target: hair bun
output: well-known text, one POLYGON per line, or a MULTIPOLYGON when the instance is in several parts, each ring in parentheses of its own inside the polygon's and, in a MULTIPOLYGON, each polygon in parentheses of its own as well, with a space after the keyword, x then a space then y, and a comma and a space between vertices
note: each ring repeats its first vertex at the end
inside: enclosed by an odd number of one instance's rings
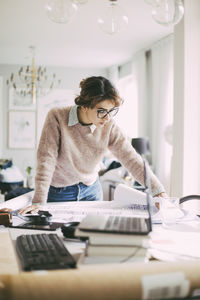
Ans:
POLYGON ((86 79, 82 79, 82 80, 79 85, 80 88, 82 89, 87 80, 87 77, 86 79))

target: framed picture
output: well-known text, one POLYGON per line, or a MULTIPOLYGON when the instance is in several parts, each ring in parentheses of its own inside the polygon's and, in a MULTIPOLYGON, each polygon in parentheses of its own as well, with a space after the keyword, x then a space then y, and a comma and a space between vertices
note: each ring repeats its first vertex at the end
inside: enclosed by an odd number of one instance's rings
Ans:
POLYGON ((23 87, 14 89, 13 87, 9 89, 9 110, 35 110, 36 105, 33 103, 32 99, 32 95, 28 94, 25 96, 20 95, 20 91, 26 91, 26 89, 22 86, 23 87))
POLYGON ((25 111, 10 111, 9 114, 9 129, 8 142, 8 146, 9 148, 20 149, 31 149, 35 148, 35 134, 36 136, 35 127, 35 112, 25 111))

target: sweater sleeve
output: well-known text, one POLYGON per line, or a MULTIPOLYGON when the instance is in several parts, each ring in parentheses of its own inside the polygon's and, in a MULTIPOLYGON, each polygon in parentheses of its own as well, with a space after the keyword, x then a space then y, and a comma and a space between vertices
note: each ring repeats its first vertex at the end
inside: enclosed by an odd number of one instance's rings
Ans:
POLYGON ((44 204, 46 201, 49 188, 55 168, 59 150, 60 144, 60 130, 58 118, 56 116, 55 109, 52 109, 48 114, 45 121, 40 140, 37 153, 37 167, 35 181, 35 191, 32 203, 39 203, 44 204))
MULTIPOLYGON (((122 133, 118 126, 113 122, 113 125, 111 129, 109 143, 108 148, 132 175, 140 184, 144 185, 144 166, 142 158, 136 151, 132 146, 130 142, 127 139, 122 133)), ((160 193, 165 191, 164 187, 149 167, 149 178, 150 176, 152 195, 154 196, 160 193)))

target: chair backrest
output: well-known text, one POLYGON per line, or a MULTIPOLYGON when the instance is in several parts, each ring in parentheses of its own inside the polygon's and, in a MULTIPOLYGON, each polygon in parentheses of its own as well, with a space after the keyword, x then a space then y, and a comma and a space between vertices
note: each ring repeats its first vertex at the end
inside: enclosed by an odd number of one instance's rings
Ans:
POLYGON ((200 195, 190 195, 182 197, 179 199, 179 203, 182 204, 182 203, 187 201, 190 200, 200 200, 200 195))
POLYGON ((145 137, 141 137, 139 138, 132 138, 131 143, 132 145, 138 153, 142 155, 143 153, 143 155, 151 153, 150 152, 150 147, 149 138, 145 137))

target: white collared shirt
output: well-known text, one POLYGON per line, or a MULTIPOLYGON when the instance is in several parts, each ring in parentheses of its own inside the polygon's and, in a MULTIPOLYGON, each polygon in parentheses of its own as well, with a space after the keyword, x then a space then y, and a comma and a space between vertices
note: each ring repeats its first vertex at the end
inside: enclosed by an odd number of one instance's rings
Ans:
POLYGON ((70 109, 69 115, 68 126, 73 126, 79 123, 83 126, 88 126, 90 129, 92 133, 93 133, 96 128, 97 127, 93 124, 89 125, 83 125, 79 122, 77 112, 78 107, 79 106, 75 105, 70 109))

